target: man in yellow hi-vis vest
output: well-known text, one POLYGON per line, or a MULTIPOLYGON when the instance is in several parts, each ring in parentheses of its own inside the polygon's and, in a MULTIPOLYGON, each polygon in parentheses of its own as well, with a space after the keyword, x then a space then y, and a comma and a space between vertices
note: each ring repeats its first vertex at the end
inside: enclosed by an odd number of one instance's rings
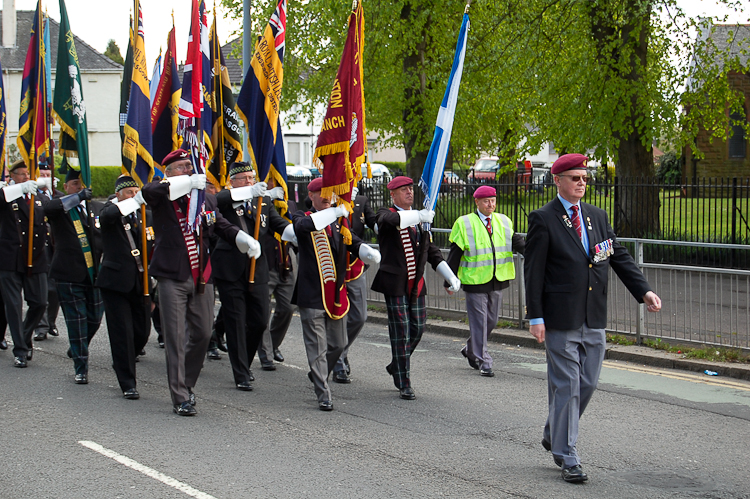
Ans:
POLYGON ((493 360, 487 349, 487 337, 497 323, 502 296, 502 290, 509 286, 509 281, 515 278, 515 270, 513 262, 513 251, 523 254, 525 247, 525 239, 518 234, 514 234, 512 221, 506 215, 494 213, 496 206, 496 190, 489 186, 482 186, 475 191, 474 195, 477 211, 458 218, 454 224, 449 239, 451 243, 448 264, 461 281, 466 297, 466 305, 471 335, 461 353, 467 359, 470 366, 480 371, 481 376, 493 377, 492 364, 493 360))

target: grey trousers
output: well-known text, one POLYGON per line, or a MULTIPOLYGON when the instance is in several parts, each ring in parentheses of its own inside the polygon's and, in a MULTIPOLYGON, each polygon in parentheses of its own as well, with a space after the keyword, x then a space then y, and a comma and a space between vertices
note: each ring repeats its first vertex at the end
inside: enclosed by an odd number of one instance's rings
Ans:
POLYGON ((580 416, 582 416, 597 386, 606 347, 605 329, 591 329, 584 323, 583 327, 573 330, 546 330, 546 336, 549 415, 544 430, 544 438, 551 443, 551 451, 555 457, 562 460, 564 469, 581 463, 576 448, 580 416))
POLYGON ((346 345, 346 323, 345 319, 333 320, 327 316, 325 310, 305 308, 300 307, 299 310, 303 332, 303 337, 316 395, 319 402, 332 400, 327 378, 346 345))
POLYGON ((293 275, 288 277, 286 282, 281 281, 279 273, 273 270, 269 270, 269 301, 271 296, 275 297, 275 307, 270 322, 270 326, 264 330, 259 349, 259 355, 262 361, 264 356, 267 360, 273 360, 273 350, 280 347, 284 339, 293 317, 294 307, 291 302, 296 280, 297 267, 293 257, 292 259, 293 271, 293 275))
POLYGON ((347 337, 347 343, 345 348, 336 364, 334 371, 338 372, 345 371, 346 367, 343 360, 347 358, 349 349, 352 344, 363 328, 367 319, 367 280, 364 272, 360 277, 352 281, 347 282, 347 291, 350 307, 346 317, 347 337))
POLYGON ((465 293, 467 312, 470 330, 470 335, 466 344, 466 353, 469 358, 476 361, 482 369, 491 369, 494 362, 487 349, 487 339, 492 329, 496 327, 502 298, 502 290, 498 290, 487 293, 465 293))
POLYGON ((172 403, 179 404, 189 400, 188 387, 194 388, 203 365, 208 344, 210 340, 213 318, 214 289, 212 284, 206 284, 203 295, 196 293, 192 277, 185 281, 179 281, 157 276, 159 291, 159 302, 160 316, 165 347, 168 381, 172 403))
POLYGON ((41 333, 47 333, 51 330, 56 327, 56 321, 59 310, 59 301, 57 291, 57 287, 55 279, 47 276, 48 293, 47 298, 47 306, 35 330, 41 333))
POLYGON ((13 356, 26 358, 28 351, 32 349, 32 334, 44 312, 47 304, 47 273, 37 273, 30 276, 23 272, 9 271, 0 271, 0 290, 4 302, 7 321, 13 341, 13 356), (22 312, 22 292, 28 307, 25 319, 22 312))

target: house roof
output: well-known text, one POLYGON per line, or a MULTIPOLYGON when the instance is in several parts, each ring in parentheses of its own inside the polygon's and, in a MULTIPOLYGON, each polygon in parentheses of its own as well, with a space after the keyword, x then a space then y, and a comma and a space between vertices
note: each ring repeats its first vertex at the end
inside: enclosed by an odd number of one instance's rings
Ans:
MULTIPOLYGON (((237 48, 237 54, 241 53, 242 42, 240 37, 238 37, 227 43, 221 47, 221 52, 224 57, 226 66, 229 74, 230 82, 233 86, 239 87, 242 85, 243 77, 242 65, 240 59, 233 56, 233 52, 236 46, 237 48)), ((178 78, 181 83, 183 78, 184 64, 178 64, 178 78)))
MULTIPOLYGON (((709 24, 708 38, 714 47, 710 51, 716 54, 715 59, 715 63, 722 64, 725 55, 730 59, 738 57, 741 64, 746 67, 750 58, 749 52, 750 46, 750 25, 746 24, 709 24)), ((701 34, 705 39, 706 26, 701 27, 701 34)), ((706 20, 705 23, 710 23, 710 20, 706 20)))
MULTIPOLYGON (((4 69, 8 71, 23 71, 32 26, 36 11, 18 11, 17 13, 17 47, 0 47, 0 60, 4 69)), ((123 66, 113 61, 96 50, 74 34, 75 44, 81 71, 95 71, 118 72, 122 71, 123 66)), ((50 17, 50 43, 51 65, 54 74, 56 68, 60 24, 50 17)), ((2 23, 0 22, 0 41, 2 38, 2 23)), ((0 21, 3 13, 0 10, 0 21)))

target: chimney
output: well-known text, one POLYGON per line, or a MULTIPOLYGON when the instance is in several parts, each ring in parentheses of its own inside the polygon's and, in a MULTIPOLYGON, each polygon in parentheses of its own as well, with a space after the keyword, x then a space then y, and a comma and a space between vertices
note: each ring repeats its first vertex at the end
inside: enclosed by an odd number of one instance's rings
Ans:
POLYGON ((2 31, 2 47, 15 47, 17 44, 17 18, 15 4, 15 0, 3 0, 2 31))

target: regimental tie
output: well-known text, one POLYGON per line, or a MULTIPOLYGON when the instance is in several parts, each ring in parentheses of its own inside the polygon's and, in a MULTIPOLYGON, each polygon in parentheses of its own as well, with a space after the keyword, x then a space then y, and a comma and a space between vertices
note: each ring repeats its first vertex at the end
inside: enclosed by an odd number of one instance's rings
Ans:
POLYGON ((491 237, 492 234, 492 230, 491 219, 489 216, 486 220, 486 227, 488 232, 491 237))
POLYGON ((571 208, 573 210, 572 221, 574 227, 579 238, 582 240, 582 227, 580 217, 578 212, 579 208, 577 205, 572 205, 571 208))

